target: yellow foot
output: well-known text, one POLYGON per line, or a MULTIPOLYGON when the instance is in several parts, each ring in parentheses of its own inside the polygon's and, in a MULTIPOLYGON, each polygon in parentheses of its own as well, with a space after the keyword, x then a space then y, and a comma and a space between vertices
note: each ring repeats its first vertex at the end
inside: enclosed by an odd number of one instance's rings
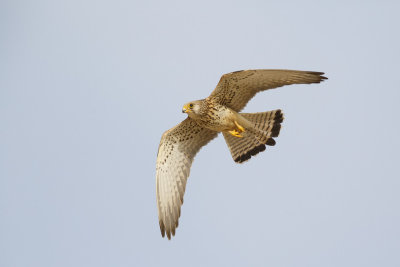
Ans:
POLYGON ((236 137, 244 137, 239 134, 241 133, 237 131, 237 130, 236 130, 229 131, 230 134, 236 137))
POLYGON ((244 128, 235 121, 234 120, 235 125, 236 125, 240 132, 239 133, 243 132, 246 130, 244 128))

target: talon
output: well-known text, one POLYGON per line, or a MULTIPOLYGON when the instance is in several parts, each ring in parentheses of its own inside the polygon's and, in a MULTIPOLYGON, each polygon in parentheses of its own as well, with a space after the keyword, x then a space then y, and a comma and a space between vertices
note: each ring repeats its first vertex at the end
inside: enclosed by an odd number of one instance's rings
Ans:
POLYGON ((240 132, 244 132, 246 130, 244 128, 235 121, 234 120, 235 125, 236 125, 240 132))
POLYGON ((229 131, 230 134, 236 137, 238 137, 242 138, 244 136, 240 135, 240 134, 237 130, 236 130, 229 131))

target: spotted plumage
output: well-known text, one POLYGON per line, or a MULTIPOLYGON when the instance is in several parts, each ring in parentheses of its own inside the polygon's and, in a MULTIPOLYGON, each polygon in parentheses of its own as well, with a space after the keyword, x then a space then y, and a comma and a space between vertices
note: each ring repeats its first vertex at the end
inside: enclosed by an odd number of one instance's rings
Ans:
POLYGON ((175 233, 179 219, 187 180, 193 160, 198 151, 221 132, 225 139, 234 161, 238 163, 242 163, 248 160, 253 156, 266 149, 266 145, 271 146, 275 145, 274 137, 278 136, 284 118, 281 110, 256 113, 239 113, 256 93, 266 90, 292 84, 304 84, 319 83, 327 78, 320 72, 285 70, 248 70, 229 73, 222 76, 217 86, 210 96, 204 99, 190 102, 184 105, 182 112, 187 113, 188 117, 175 127, 165 132, 162 136, 158 151, 156 167, 156 191, 160 230, 163 237, 167 235, 169 240, 175 233))

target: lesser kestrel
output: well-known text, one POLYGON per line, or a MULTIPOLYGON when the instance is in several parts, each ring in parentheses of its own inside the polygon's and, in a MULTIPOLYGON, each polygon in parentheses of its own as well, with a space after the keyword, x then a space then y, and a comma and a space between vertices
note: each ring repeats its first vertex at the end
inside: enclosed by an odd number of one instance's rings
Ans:
POLYGON ((304 84, 319 83, 326 79, 321 72, 286 70, 246 70, 229 73, 222 76, 217 86, 210 96, 204 99, 190 102, 183 106, 182 112, 187 113, 188 117, 179 124, 163 134, 159 146, 156 167, 156 189, 159 223, 162 236, 166 234, 169 240, 174 235, 177 227, 187 180, 194 157, 199 150, 221 132, 223 135, 235 162, 242 163, 265 149, 267 145, 271 146, 275 145, 274 137, 279 136, 283 115, 280 110, 256 113, 239 113, 256 93, 266 90, 292 84, 304 84))

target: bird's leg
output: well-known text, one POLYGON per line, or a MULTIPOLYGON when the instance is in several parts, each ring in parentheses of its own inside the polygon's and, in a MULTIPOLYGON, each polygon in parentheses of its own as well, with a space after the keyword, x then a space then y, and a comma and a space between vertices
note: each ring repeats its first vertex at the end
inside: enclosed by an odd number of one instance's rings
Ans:
POLYGON ((235 121, 234 122, 238 129, 240 133, 243 132, 245 132, 245 129, 235 121))
POLYGON ((235 129, 228 132, 230 133, 230 134, 236 137, 244 137, 242 136, 241 136, 239 132, 235 129))
POLYGON ((243 137, 243 136, 239 134, 245 131, 245 129, 235 121, 234 122, 236 126, 238 128, 230 131, 229 132, 230 134, 236 137, 243 137))

